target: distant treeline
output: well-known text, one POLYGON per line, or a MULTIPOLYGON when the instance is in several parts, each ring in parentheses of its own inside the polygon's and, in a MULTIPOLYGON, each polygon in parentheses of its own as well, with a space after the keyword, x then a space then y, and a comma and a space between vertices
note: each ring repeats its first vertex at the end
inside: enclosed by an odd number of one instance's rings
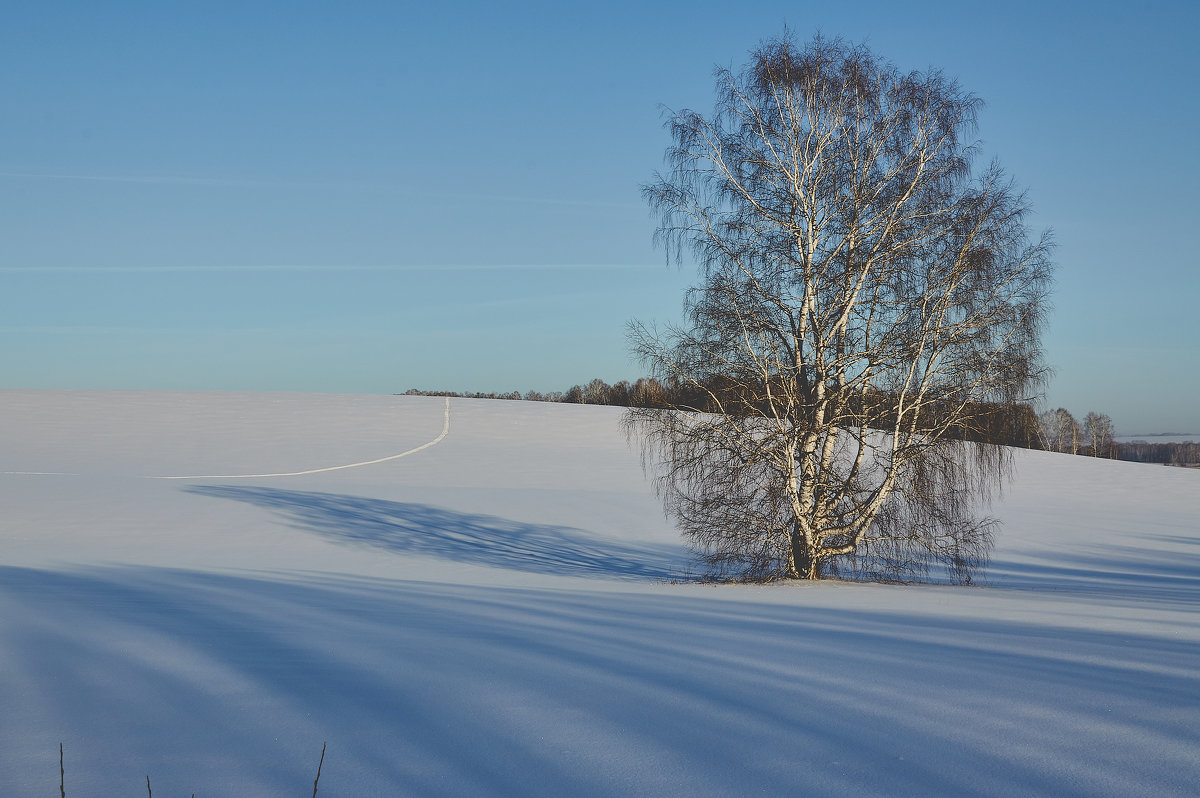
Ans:
POLYGON ((518 400, 599 405, 648 407, 665 406, 670 396, 670 391, 654 378, 642 378, 633 383, 621 381, 612 386, 600 379, 595 379, 585 385, 574 385, 565 392, 555 391, 544 393, 531 390, 523 394, 519 390, 505 393, 464 392, 412 389, 407 390, 404 395, 411 395, 484 399, 518 400))
MULTIPOLYGON (((993 444, 1139 462, 1184 466, 1200 465, 1200 443, 1116 443, 1113 423, 1107 415, 1089 412, 1081 424, 1063 407, 1039 414, 1028 404, 1006 405, 979 404, 973 408, 967 425, 950 431, 950 437, 993 444)), ((703 411, 713 409, 714 396, 720 401, 730 401, 747 406, 757 403, 746 392, 761 393, 736 382, 716 378, 703 388, 647 377, 632 382, 621 381, 611 385, 600 379, 572 386, 567 391, 542 393, 537 391, 498 393, 433 391, 410 389, 405 395, 440 396, 483 399, 521 400, 630 407, 688 407, 703 411)), ((854 414, 871 426, 886 426, 889 416, 894 417, 894 403, 883 393, 863 400, 866 406, 854 409, 854 414)), ((929 423, 936 424, 935 410, 929 423)))
POLYGON ((1048 410, 1039 415, 1037 420, 1040 433, 1039 448, 1050 451, 1138 462, 1180 466, 1200 465, 1200 444, 1192 442, 1180 443, 1149 443, 1142 441, 1121 444, 1115 440, 1116 431, 1110 418, 1104 414, 1089 412, 1081 423, 1067 410, 1061 407, 1055 410, 1048 410))
MULTIPOLYGON (((436 391, 409 389, 404 395, 439 396, 484 399, 524 400, 643 408, 682 407, 704 412, 716 411, 716 402, 749 408, 761 404, 762 387, 715 378, 703 387, 645 377, 632 382, 621 381, 611 385, 598 378, 583 385, 574 385, 564 392, 541 393, 536 391, 497 393, 436 391)), ((1037 415, 1030 405, 978 405, 967 416, 969 425, 951 430, 950 436, 961 439, 1027 448, 1040 448, 1037 415)), ((863 398, 863 407, 848 409, 846 413, 870 426, 885 426, 890 418, 894 418, 894 402, 884 394, 863 398)), ((938 425, 936 411, 929 412, 927 424, 938 425)))
POLYGON ((561 401, 561 394, 543 394, 533 391, 523 395, 518 391, 506 393, 460 392, 434 390, 427 390, 411 388, 402 395, 482 399, 524 400, 535 401, 561 401))
POLYGON ((1173 443, 1150 443, 1140 442, 1117 443, 1121 460, 1148 463, 1158 463, 1176 466, 1200 466, 1200 443, 1195 442, 1173 443))

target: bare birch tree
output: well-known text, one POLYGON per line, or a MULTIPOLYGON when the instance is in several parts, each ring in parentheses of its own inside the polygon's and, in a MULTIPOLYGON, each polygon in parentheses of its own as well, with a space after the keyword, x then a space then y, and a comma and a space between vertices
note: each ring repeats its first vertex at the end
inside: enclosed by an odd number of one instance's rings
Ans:
POLYGON ((1107 414, 1099 414, 1095 412, 1090 412, 1084 417, 1083 428, 1089 444, 1090 454, 1094 457, 1110 458, 1114 456, 1114 438, 1115 432, 1113 422, 1107 414))
POLYGON ((1038 437, 1042 450, 1056 452, 1061 451, 1059 447, 1058 418, 1056 411, 1052 410, 1047 410, 1037 415, 1038 426, 1038 437))
POLYGON ((1075 455, 1079 452, 1081 436, 1081 431, 1078 421, 1067 409, 1060 407, 1054 413, 1056 451, 1075 455))
POLYGON ((662 221, 657 236, 675 261, 694 254, 701 278, 685 299, 686 324, 661 330, 631 325, 632 348, 677 397, 667 408, 631 408, 626 427, 640 439, 667 511, 718 576, 756 579, 821 577, 922 578, 937 564, 962 582, 987 561, 995 522, 974 512, 1007 473, 1006 449, 967 441, 989 406, 1031 399, 1044 375, 1039 341, 1052 269, 1049 238, 1029 234, 1027 200, 994 162, 972 177, 979 100, 938 71, 903 73, 861 47, 819 37, 801 46, 787 37, 761 44, 741 71, 717 70, 717 106, 709 117, 686 109, 669 115, 669 169, 643 191, 662 221))

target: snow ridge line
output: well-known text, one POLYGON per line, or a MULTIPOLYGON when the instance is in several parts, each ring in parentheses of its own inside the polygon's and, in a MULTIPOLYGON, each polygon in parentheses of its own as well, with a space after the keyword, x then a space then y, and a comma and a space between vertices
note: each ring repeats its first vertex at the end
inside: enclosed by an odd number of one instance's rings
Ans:
POLYGON ((214 475, 164 476, 147 477, 151 479, 166 479, 173 480, 196 479, 231 479, 281 477, 296 476, 327 472, 352 468, 376 464, 398 459, 421 451, 440 443, 447 435, 450 428, 450 397, 445 397, 444 424, 441 433, 434 439, 420 446, 398 454, 372 460, 342 465, 293 472, 262 474, 214 475))

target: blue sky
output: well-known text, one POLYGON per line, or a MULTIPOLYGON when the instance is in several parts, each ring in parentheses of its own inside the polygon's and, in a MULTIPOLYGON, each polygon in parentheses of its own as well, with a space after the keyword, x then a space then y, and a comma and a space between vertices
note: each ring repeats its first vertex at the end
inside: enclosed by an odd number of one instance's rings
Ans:
POLYGON ((1110 413, 1121 433, 1200 432, 1200 290, 1196 234, 1200 76, 1193 37, 1200 24, 1196 3, 620 3, 61 3, 7 2, 0 47, 0 387, 234 389, 392 393, 415 387, 467 390, 560 390, 599 375, 610 382, 642 373, 626 352, 624 325, 629 318, 675 320, 690 273, 666 267, 638 188, 660 167, 667 142, 658 106, 711 108, 713 65, 738 66, 757 42, 789 25, 803 39, 817 31, 863 41, 903 68, 940 67, 987 102, 979 130, 986 158, 997 157, 1031 195, 1038 226, 1055 230, 1059 274, 1046 353, 1057 372, 1046 403, 1110 413))

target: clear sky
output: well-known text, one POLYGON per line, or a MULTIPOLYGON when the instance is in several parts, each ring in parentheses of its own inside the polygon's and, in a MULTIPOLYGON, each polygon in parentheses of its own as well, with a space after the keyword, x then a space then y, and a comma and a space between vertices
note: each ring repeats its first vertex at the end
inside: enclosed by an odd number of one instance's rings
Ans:
POLYGON ((756 43, 789 27, 802 39, 817 31, 863 41, 904 69, 940 67, 987 102, 979 132, 986 158, 996 157, 1030 193, 1039 226, 1055 230, 1060 268, 1047 352, 1056 373, 1046 404, 1110 413, 1121 433, 1200 432, 1200 250, 1197 246, 1200 112, 1199 3, 752 2, 327 2, 8 2, 0 40, 0 387, 226 389, 393 393, 412 387, 491 391, 560 390, 598 376, 612 382, 642 373, 627 355, 624 324, 631 318, 675 320, 690 273, 669 268, 649 240, 654 224, 639 195, 669 144, 658 105, 711 109, 714 65, 739 66, 756 43))

